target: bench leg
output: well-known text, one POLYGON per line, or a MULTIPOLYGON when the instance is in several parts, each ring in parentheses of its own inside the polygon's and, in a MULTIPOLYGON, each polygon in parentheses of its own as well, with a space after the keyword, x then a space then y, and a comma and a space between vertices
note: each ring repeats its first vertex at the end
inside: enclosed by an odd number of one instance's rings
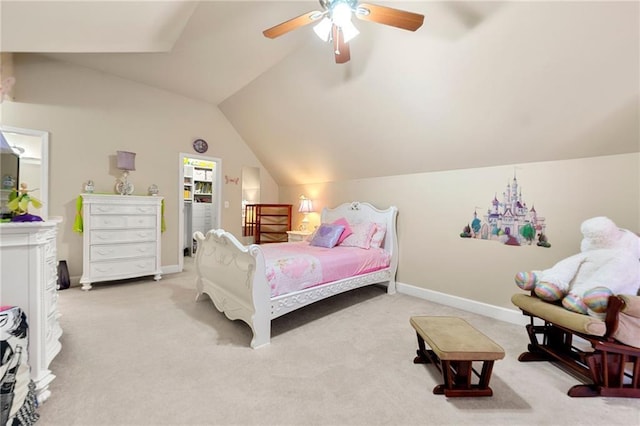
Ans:
POLYGON ((471 381, 472 376, 475 372, 472 366, 472 361, 442 361, 443 376, 445 383, 434 387, 433 394, 443 394, 448 397, 464 397, 493 396, 492 390, 489 386, 489 383, 494 361, 484 361, 478 384, 472 384, 471 381))
POLYGON ((472 384, 472 375, 477 373, 473 370, 472 361, 463 361, 441 360, 438 357, 432 350, 426 348, 423 338, 417 333, 418 346, 417 355, 413 360, 414 364, 434 364, 442 374, 444 383, 436 386, 433 390, 434 394, 442 395, 443 394, 448 397, 485 396, 493 396, 492 390, 489 386, 494 361, 484 361, 479 378, 478 384, 472 384))
POLYGON ((415 364, 429 364, 433 363, 435 365, 440 369, 439 359, 431 349, 427 349, 423 338, 416 332, 418 342, 418 346, 417 355, 412 362, 415 364))

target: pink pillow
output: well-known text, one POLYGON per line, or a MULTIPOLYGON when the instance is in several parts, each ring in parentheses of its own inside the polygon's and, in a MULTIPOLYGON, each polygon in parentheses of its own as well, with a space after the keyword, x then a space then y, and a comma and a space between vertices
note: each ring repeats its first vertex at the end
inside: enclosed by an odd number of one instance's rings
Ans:
POLYGON ((347 220, 343 217, 332 222, 332 224, 344 226, 344 230, 338 240, 337 245, 340 245, 346 238, 352 234, 353 234, 353 232, 347 220))
POLYGON ((365 222, 367 223, 352 224, 351 227, 353 233, 344 240, 341 245, 351 247, 357 247, 365 249, 370 249, 371 240, 373 235, 376 230, 376 225, 372 222, 365 222))

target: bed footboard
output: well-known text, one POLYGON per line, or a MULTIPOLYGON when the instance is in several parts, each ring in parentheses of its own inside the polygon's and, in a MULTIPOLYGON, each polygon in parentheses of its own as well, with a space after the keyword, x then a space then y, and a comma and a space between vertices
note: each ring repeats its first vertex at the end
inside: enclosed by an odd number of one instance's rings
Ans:
POLYGON ((197 291, 196 300, 200 299, 203 294, 207 294, 211 299, 218 310, 224 313, 230 320, 242 320, 250 326, 254 336, 251 342, 251 347, 255 348, 270 343, 270 288, 266 281, 264 256, 258 246, 252 245, 245 247, 231 234, 223 230, 210 230, 205 236, 200 232, 194 233, 194 237, 197 241, 197 249, 195 261, 196 269, 196 287, 197 291))

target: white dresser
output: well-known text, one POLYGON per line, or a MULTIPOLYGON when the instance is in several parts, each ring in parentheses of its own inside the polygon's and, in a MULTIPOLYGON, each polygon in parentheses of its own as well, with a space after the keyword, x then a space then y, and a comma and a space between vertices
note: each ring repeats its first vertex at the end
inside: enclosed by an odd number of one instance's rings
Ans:
POLYGON ((93 282, 108 281, 151 275, 157 280, 161 280, 161 226, 162 216, 161 209, 162 197, 154 196, 147 196, 92 194, 81 194, 83 202, 82 208, 83 228, 83 273, 80 281, 83 290, 90 290, 93 282))
POLYGON ((52 218, 44 222, 18 223, 0 223, 0 305, 19 306, 27 316, 29 327, 29 342, 28 357, 32 378, 36 387, 36 395, 39 402, 43 402, 50 396, 49 385, 55 377, 49 369, 50 364, 61 348, 60 338, 62 331, 58 321, 60 315, 57 308, 57 272, 56 243, 57 227, 61 219, 52 218))

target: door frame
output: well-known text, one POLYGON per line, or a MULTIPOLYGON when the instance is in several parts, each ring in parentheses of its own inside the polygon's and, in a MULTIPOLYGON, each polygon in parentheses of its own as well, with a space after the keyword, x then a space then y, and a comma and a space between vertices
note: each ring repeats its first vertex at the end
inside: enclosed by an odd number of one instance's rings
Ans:
POLYGON ((214 193, 212 199, 216 201, 212 205, 215 220, 211 223, 214 229, 220 228, 221 214, 222 189, 221 178, 222 161, 220 158, 180 152, 178 160, 179 160, 178 200, 178 227, 179 231, 178 236, 178 268, 180 272, 184 270, 184 254, 183 250, 184 228, 184 167, 184 158, 191 158, 215 163, 215 185, 213 188, 214 193))

